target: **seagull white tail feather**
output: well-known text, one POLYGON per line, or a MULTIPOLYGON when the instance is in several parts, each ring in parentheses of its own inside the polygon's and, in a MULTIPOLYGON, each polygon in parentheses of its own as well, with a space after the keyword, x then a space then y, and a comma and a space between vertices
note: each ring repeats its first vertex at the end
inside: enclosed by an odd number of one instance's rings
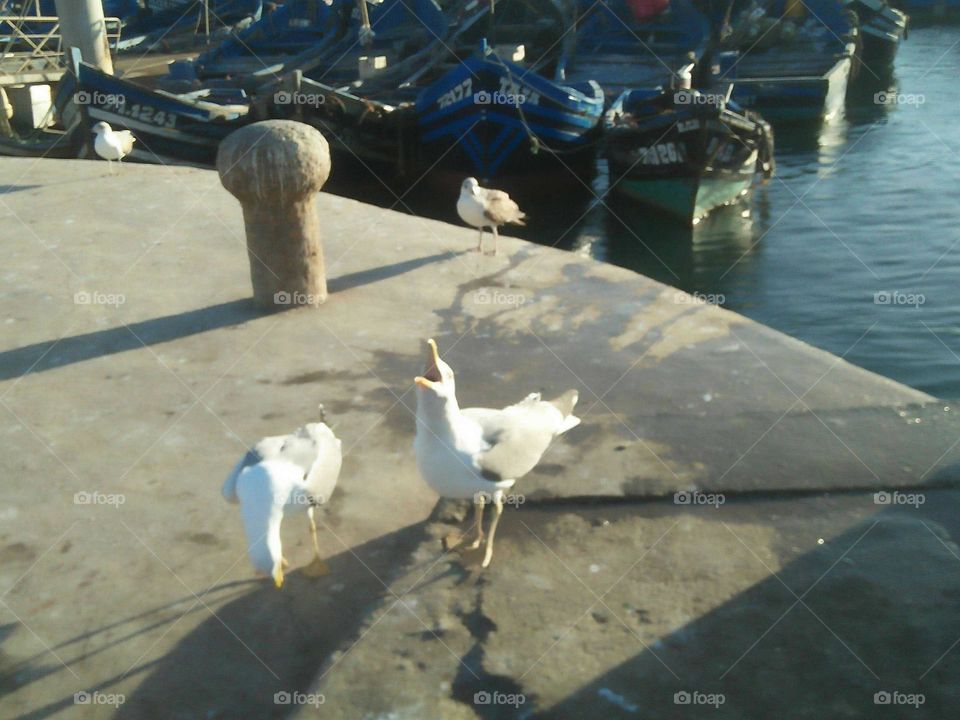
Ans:
POLYGON ((272 575, 276 564, 280 561, 282 550, 280 531, 285 501, 302 475, 302 471, 296 465, 283 461, 266 461, 244 468, 236 480, 236 493, 240 502, 250 561, 256 570, 267 575, 272 575))

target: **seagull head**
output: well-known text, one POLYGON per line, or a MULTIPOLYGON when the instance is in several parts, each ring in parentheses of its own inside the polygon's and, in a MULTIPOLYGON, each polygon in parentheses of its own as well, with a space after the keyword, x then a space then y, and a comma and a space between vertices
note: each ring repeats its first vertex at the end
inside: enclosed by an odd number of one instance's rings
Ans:
POLYGON ((100 121, 93 125, 91 129, 93 133, 99 135, 103 133, 110 132, 112 129, 110 125, 106 122, 100 121))
POLYGON ((418 400, 433 405, 445 405, 451 400, 456 403, 455 381, 453 369, 439 357, 437 343, 430 338, 427 342, 427 357, 423 375, 415 378, 415 382, 418 392, 418 400))
POLYGON ((476 195, 477 191, 479 188, 479 184, 476 178, 468 177, 462 182, 461 189, 461 194, 468 195, 476 195))

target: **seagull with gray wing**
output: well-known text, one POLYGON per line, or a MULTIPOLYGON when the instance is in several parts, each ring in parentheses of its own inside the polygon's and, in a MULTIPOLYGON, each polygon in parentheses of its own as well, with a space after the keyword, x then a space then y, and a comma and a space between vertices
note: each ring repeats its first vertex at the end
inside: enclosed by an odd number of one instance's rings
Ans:
POLYGON ((580 420, 572 414, 578 399, 578 391, 571 389, 551 401, 542 401, 540 393, 533 393, 518 403, 502 409, 476 408, 461 409, 458 404, 453 369, 439 357, 437 345, 432 339, 427 341, 428 355, 423 375, 415 378, 417 389, 417 428, 415 446, 418 467, 424 480, 442 497, 454 499, 473 499, 475 514, 475 540, 465 549, 477 549, 485 538, 482 523, 484 508, 489 500, 494 506, 496 512, 489 528, 482 567, 488 567, 492 557, 494 536, 503 508, 506 491, 536 466, 554 438, 579 424, 580 420))
POLYGON ((494 250, 492 254, 497 255, 498 227, 508 223, 524 225, 525 215, 507 193, 499 190, 480 187, 478 181, 471 177, 464 180, 461 186, 461 191, 457 204, 457 211, 461 219, 468 224, 479 229, 479 239, 477 251, 482 251, 484 227, 490 227, 494 238, 494 250))
POLYGON ((271 577, 277 588, 282 587, 287 562, 282 553, 280 527, 285 515, 306 512, 309 520, 315 559, 303 569, 306 575, 316 578, 330 571, 320 556, 314 512, 316 507, 328 501, 336 485, 342 462, 341 442, 324 422, 306 424, 290 434, 263 438, 237 464, 222 486, 222 494, 227 501, 240 504, 251 563, 259 574, 271 577))

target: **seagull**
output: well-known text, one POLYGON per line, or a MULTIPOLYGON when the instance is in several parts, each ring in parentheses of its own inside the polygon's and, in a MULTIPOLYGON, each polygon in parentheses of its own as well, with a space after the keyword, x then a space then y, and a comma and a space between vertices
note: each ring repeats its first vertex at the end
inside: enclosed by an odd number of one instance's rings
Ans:
POLYGON ((483 247, 483 229, 490 226, 494 237, 494 255, 497 255, 498 227, 503 224, 512 223, 525 226, 525 215, 507 193, 494 189, 481 188, 476 178, 470 177, 463 181, 457 205, 457 211, 461 219, 469 225, 479 228, 478 253, 483 247))
POLYGON ((124 157, 131 153, 133 144, 136 140, 129 130, 114 131, 108 123, 102 121, 96 123, 91 129, 97 136, 94 143, 94 149, 97 155, 107 160, 110 173, 113 174, 112 161, 117 160, 119 164, 124 157))
POLYGON ((324 422, 306 424, 288 435, 263 438, 238 462, 222 487, 222 494, 227 501, 240 504, 247 540, 250 560, 257 572, 273 578, 276 588, 282 587, 284 577, 283 570, 289 565, 282 554, 280 528, 284 515, 306 511, 309 520, 315 559, 304 569, 307 575, 317 577, 328 573, 329 569, 320 556, 314 512, 315 506, 326 503, 336 486, 342 459, 341 442, 324 422))
POLYGON ((502 409, 478 408, 460 409, 457 401, 454 372, 439 356, 437 343, 430 338, 424 375, 414 378, 417 389, 417 430, 414 444, 419 471, 428 485, 444 498, 474 500, 475 540, 464 549, 475 550, 484 542, 482 519, 485 504, 491 501, 496 510, 487 537, 482 567, 488 567, 492 557, 494 536, 503 508, 506 493, 518 480, 535 467, 555 437, 577 426, 581 420, 572 414, 579 393, 573 389, 550 401, 542 401, 540 393, 532 393, 518 403, 502 409))

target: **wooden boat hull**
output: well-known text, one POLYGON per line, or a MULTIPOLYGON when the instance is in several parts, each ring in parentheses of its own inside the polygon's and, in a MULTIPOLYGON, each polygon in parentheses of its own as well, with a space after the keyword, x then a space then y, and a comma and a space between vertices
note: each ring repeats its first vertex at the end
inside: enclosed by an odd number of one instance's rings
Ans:
POLYGON ((631 93, 626 93, 616 101, 607 115, 604 152, 608 160, 611 188, 614 192, 670 216, 684 224, 694 224, 715 208, 732 203, 749 190, 758 167, 767 162, 772 173, 772 135, 765 121, 727 109, 724 105, 676 105, 670 101, 672 96, 664 94, 659 97, 647 90, 639 103, 631 99, 631 93))
POLYGON ((90 125, 100 121, 108 122, 113 129, 127 129, 137 138, 131 157, 136 160, 163 164, 174 163, 207 166, 214 165, 218 145, 229 133, 254 120, 250 113, 220 112, 208 104, 187 101, 170 94, 154 91, 105 73, 87 63, 80 63, 78 73, 78 86, 83 98, 82 107, 90 125))
POLYGON ((557 84, 491 53, 468 58, 422 92, 415 103, 418 163, 420 167, 471 175, 485 182, 501 174, 539 173, 546 167, 575 167, 593 155, 604 103, 603 92, 595 82, 574 88, 557 84))

